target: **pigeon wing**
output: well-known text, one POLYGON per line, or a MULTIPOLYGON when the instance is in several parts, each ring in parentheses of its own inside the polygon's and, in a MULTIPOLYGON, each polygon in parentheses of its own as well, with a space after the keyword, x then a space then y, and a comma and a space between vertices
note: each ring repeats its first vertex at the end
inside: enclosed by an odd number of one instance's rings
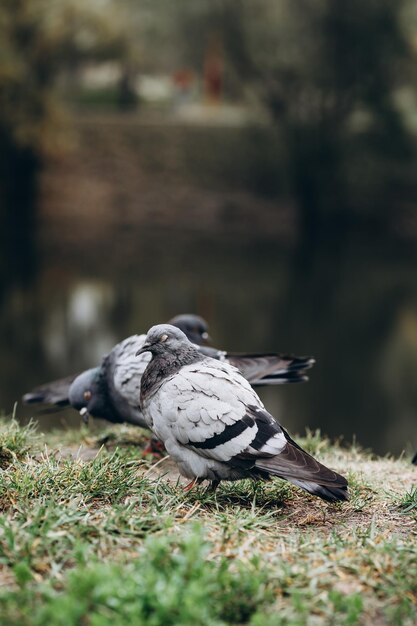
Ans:
POLYGON ((262 403, 249 384, 233 366, 208 359, 193 365, 187 366, 165 383, 160 392, 159 407, 167 418, 168 424, 180 444, 192 449, 202 456, 223 462, 232 462, 234 458, 241 454, 251 454, 255 457, 261 454, 269 457, 279 452, 286 442, 284 434, 271 415, 258 422, 256 410, 264 410, 262 403))
POLYGON ((225 358, 232 365, 238 368, 244 377, 253 385, 264 385, 279 384, 295 382, 303 382, 309 380, 305 372, 314 365, 315 361, 312 357, 296 357, 277 354, 234 354, 228 353, 225 358))
POLYGON ((246 379, 254 386, 269 385, 274 385, 295 382, 303 382, 309 380, 305 372, 315 364, 315 359, 311 357, 301 357, 271 353, 231 353, 204 346, 198 346, 200 352, 215 359, 225 362, 237 368, 246 379))
POLYGON ((105 371, 112 403, 124 420, 144 426, 146 425, 139 407, 141 378, 152 356, 148 353, 136 356, 136 352, 141 348, 147 336, 143 334, 130 336, 115 346, 106 358, 103 364, 105 371))

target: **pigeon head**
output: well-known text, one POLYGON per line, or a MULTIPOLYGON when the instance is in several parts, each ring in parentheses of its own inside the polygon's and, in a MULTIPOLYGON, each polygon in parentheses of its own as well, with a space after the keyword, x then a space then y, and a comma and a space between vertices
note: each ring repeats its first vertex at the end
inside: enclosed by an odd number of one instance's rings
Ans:
POLYGON ((183 331, 173 325, 167 324, 161 324, 152 327, 148 332, 144 343, 141 349, 140 348, 136 354, 136 356, 145 352, 150 352, 154 355, 170 353, 175 354, 193 347, 189 340, 183 331))
POLYGON ((88 370, 76 377, 69 390, 69 400, 72 407, 79 411, 84 421, 88 422, 88 415, 99 417, 111 420, 111 415, 108 415, 110 409, 104 384, 102 374, 101 367, 97 367, 88 370))
POLYGON ((206 345, 210 339, 208 332, 208 324, 202 317, 192 314, 181 314, 171 319, 168 323, 183 331, 191 342, 200 345, 206 345))

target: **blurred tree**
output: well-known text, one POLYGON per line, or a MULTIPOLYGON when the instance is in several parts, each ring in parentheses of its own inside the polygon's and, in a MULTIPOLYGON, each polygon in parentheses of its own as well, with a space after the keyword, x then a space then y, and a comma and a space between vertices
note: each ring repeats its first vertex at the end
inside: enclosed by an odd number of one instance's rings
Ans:
MULTIPOLYGON (((363 273, 372 269, 372 250, 379 247, 381 230, 395 220, 399 197, 410 197, 403 185, 408 164, 414 164, 412 142, 396 100, 399 90, 405 86, 415 88, 415 28, 406 28, 403 11, 409 8, 410 0, 352 0, 347 3, 325 0, 213 0, 199 3, 200 17, 208 27, 222 33, 224 47, 229 61, 237 71, 244 90, 264 104, 281 135, 286 155, 286 169, 298 218, 297 243, 288 270, 288 285, 284 295, 278 295, 271 323, 282 329, 283 339, 293 345, 308 345, 309 337, 318 337, 317 344, 311 348, 312 353, 334 370, 336 396, 345 385, 346 397, 333 397, 326 379, 317 379, 313 389, 321 401, 313 401, 307 410, 312 415, 328 401, 325 411, 330 416, 335 402, 344 403, 347 415, 355 415, 356 401, 350 388, 355 378, 369 389, 369 399, 377 397, 373 375, 379 355, 377 349, 396 315, 401 301, 394 284, 375 290, 371 313, 365 315, 359 304, 368 300, 361 290, 367 290, 372 281, 362 281, 363 273), (354 341, 362 367, 350 371, 343 357, 354 341), (360 294, 354 303, 345 296, 345 284, 351 280, 360 294), (359 242, 353 231, 358 226, 369 236, 359 242), (339 327, 339 306, 346 308, 343 329, 339 327), (349 245, 356 253, 346 253, 349 245)), ((320 425, 322 416, 315 414, 316 423, 320 425)), ((381 244, 383 255, 387 256, 388 250, 381 244)), ((380 407, 369 407, 377 413, 380 407)))
POLYGON ((409 148, 401 117, 395 103, 395 92, 402 84, 410 82, 414 59, 400 19, 407 0, 370 0, 364 3, 359 0, 343 3, 332 0, 319 0, 313 3, 306 0, 254 0, 221 0, 219 22, 223 24, 228 51, 246 84, 252 85, 270 112, 273 120, 283 129, 288 158, 288 171, 292 180, 300 217, 300 224, 305 240, 314 240, 323 227, 322 220, 344 228, 352 210, 346 183, 349 175, 357 172, 350 161, 359 155, 352 153, 352 147, 358 136, 366 134, 368 149, 384 150, 386 156, 409 155, 409 148))
POLYGON ((83 63, 93 60, 121 59, 127 55, 129 45, 123 33, 123 24, 112 4, 103 0, 87 4, 79 0, 56 0, 52 3, 47 0, 3 0, 0 6, 0 129, 2 141, 14 145, 16 149, 31 149, 38 155, 56 148, 56 123, 60 117, 60 108, 56 97, 59 80, 65 72, 72 71, 83 63))
POLYGON ((113 5, 105 0, 96 0, 87 4, 81 0, 56 0, 52 3, 48 0, 3 0, 0 4, 0 237, 1 252, 9 251, 13 260, 8 265, 18 265, 23 258, 24 264, 31 230, 34 224, 34 212, 36 173, 45 155, 59 150, 65 137, 63 133, 62 112, 58 95, 60 80, 66 72, 74 71, 81 63, 92 60, 123 59, 128 55, 128 43, 123 31, 123 23, 113 5))

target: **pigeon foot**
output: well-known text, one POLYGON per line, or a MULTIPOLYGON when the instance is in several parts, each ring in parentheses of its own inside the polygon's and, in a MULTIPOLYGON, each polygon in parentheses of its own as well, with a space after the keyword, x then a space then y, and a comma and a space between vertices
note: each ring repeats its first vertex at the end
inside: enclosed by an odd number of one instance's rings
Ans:
POLYGON ((165 450, 165 446, 162 442, 155 438, 150 438, 149 442, 142 452, 143 455, 150 455, 158 459, 162 457, 165 450))
POLYGON ((196 476, 191 482, 186 485, 183 489, 184 492, 188 492, 193 489, 195 485, 199 482, 199 480, 196 476))
POLYGON ((208 485, 206 489, 206 493, 214 493, 219 485, 221 481, 219 480, 211 480, 208 485))

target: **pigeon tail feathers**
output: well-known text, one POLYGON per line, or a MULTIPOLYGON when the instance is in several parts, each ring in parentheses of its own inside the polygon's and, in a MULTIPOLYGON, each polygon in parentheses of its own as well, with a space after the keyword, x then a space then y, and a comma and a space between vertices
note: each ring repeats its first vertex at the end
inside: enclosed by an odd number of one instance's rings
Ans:
POLYGON ((336 472, 326 467, 305 451, 289 437, 285 429, 282 429, 287 439, 287 443, 281 452, 272 458, 264 458, 256 460, 255 467, 270 474, 283 478, 312 494, 320 497, 325 500, 329 501, 348 500, 349 498, 347 489, 348 485, 347 480, 342 476, 336 472))
POLYGON ((347 486, 335 487, 324 486, 313 482, 305 481, 300 481, 293 479, 289 479, 290 482, 306 491, 314 496, 318 496, 323 499, 329 502, 344 501, 349 500, 349 496, 347 490, 347 486))
POLYGON ((54 405, 58 407, 64 407, 69 406, 69 390, 72 383, 77 375, 72 375, 37 387, 24 395, 22 399, 25 404, 36 404, 41 403, 54 405))

